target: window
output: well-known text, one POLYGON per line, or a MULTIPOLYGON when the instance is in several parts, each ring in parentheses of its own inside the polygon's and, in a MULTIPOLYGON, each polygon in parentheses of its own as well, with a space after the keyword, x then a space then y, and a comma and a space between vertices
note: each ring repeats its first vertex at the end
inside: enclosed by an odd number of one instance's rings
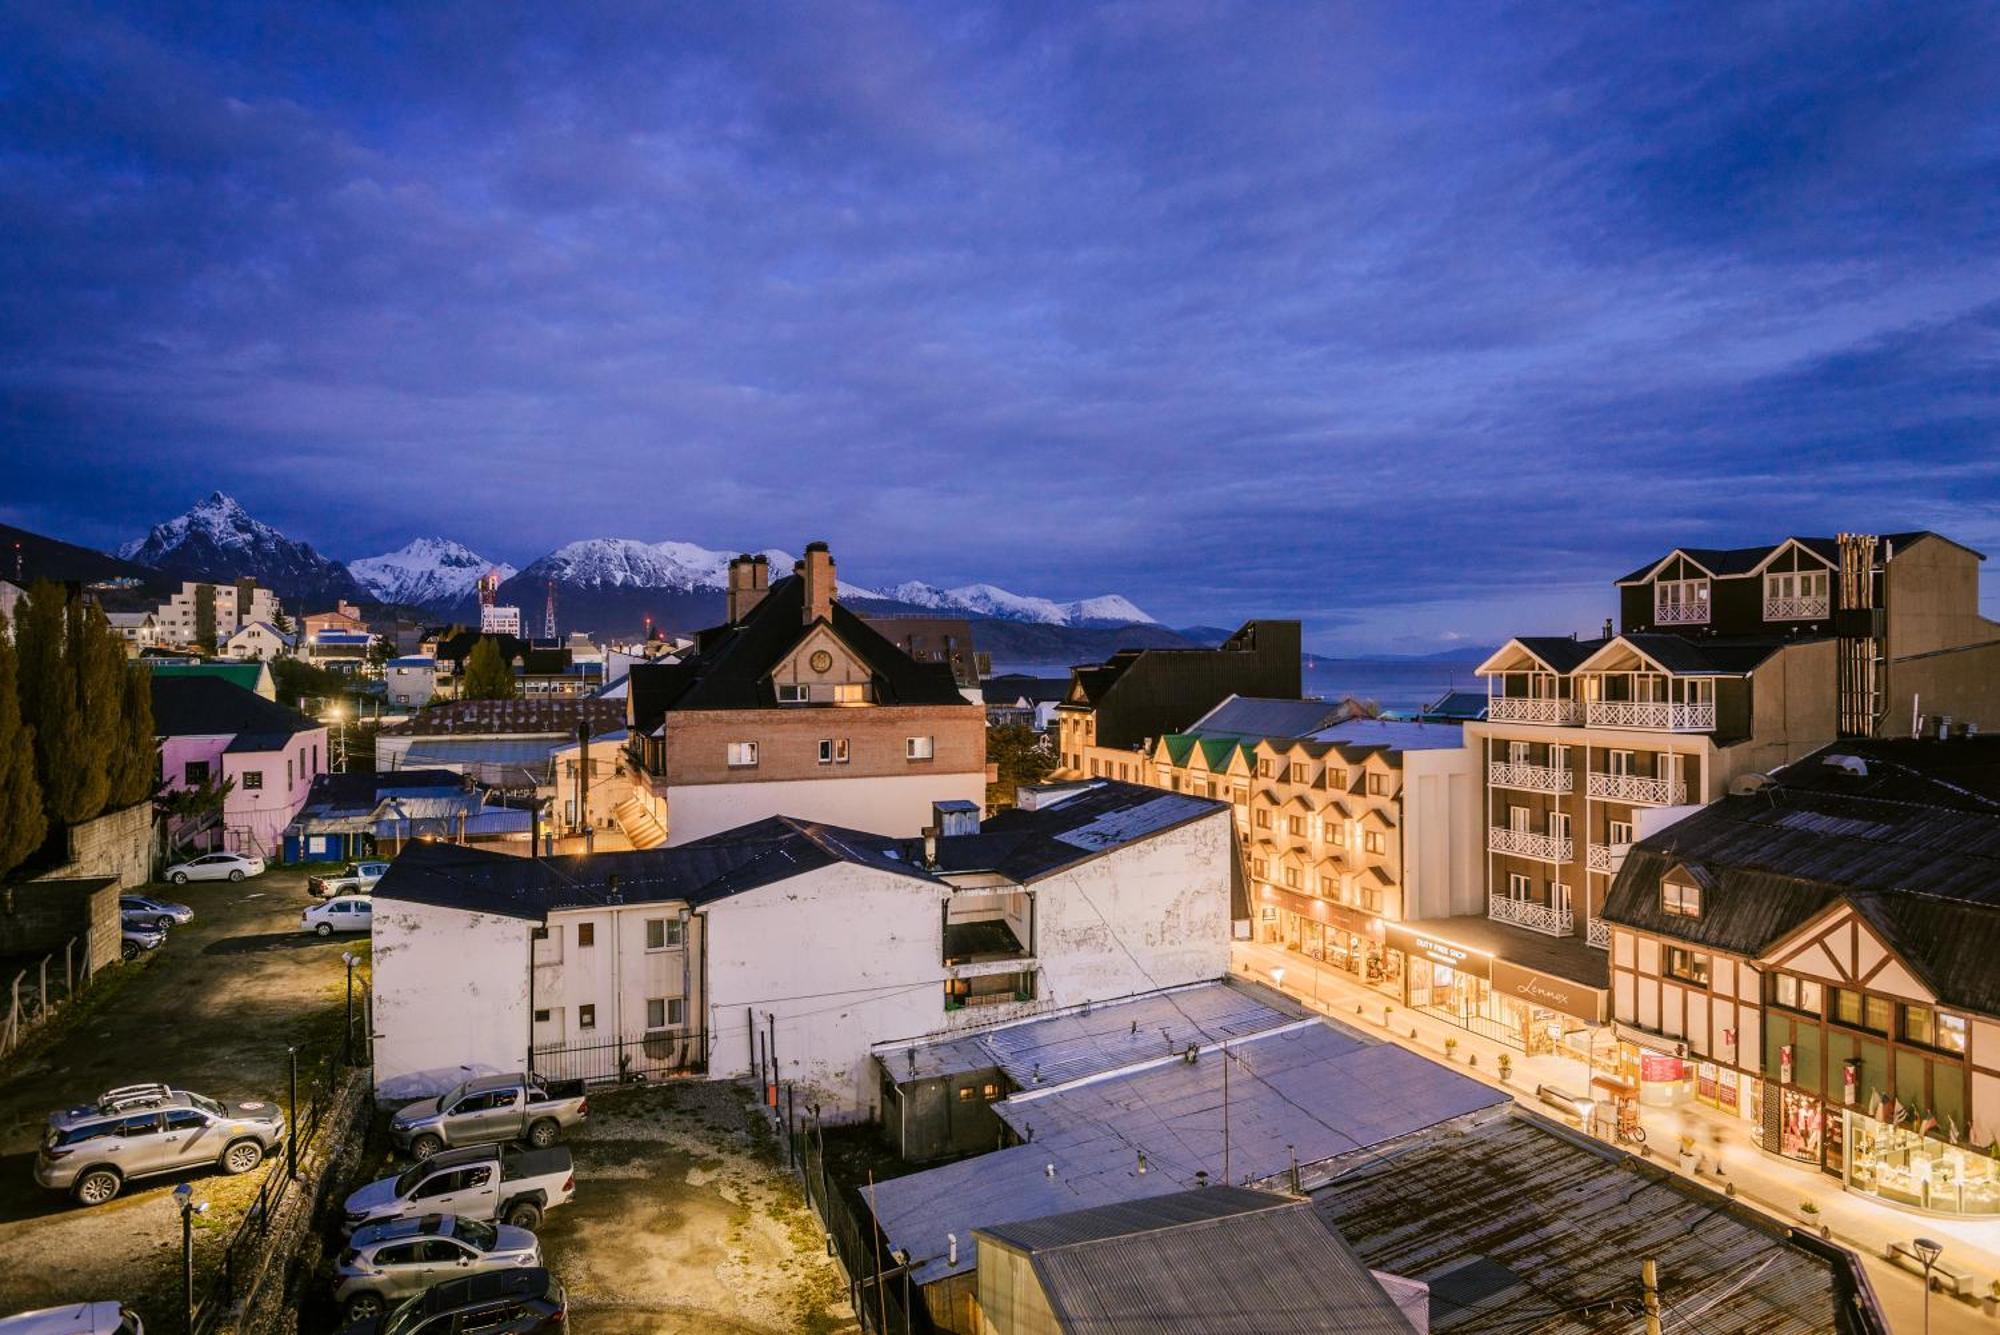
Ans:
POLYGON ((256 790, 261 790, 263 786, 263 776, 261 770, 247 770, 240 773, 240 785, 245 791, 256 790))
POLYGON ((1571 817, 1569 813, 1558 811, 1549 811, 1546 820, 1546 832, 1551 838, 1567 841, 1571 836, 1571 817))
POLYGON ((289 756, 286 761, 287 787, 290 788, 295 783, 294 770, 294 762, 289 756))
POLYGON ((1370 888, 1363 888, 1361 892, 1361 905, 1364 911, 1372 913, 1380 912, 1382 905, 1380 889, 1370 888))
POLYGON ((1510 830, 1523 833, 1531 832, 1532 813, 1528 807, 1517 805, 1510 805, 1508 809, 1509 823, 1510 830))
POLYGON ((1307 784, 1310 780, 1310 766, 1302 762, 1292 762, 1290 766, 1290 781, 1295 784, 1307 784))
POLYGON ((1613 846, 1626 845, 1633 842, 1633 831, 1631 821, 1611 820, 1607 826, 1607 842, 1613 846))
POLYGON ((683 943, 683 921, 677 918, 667 919, 647 919, 645 925, 647 950, 657 950, 680 947, 683 943))
POLYGON ((1776 976, 1774 984, 1774 1003, 1780 1007, 1816 1016, 1822 1013, 1823 998, 1821 983, 1781 974, 1776 976))
POLYGON ((1325 773, 1325 783, 1329 789, 1346 790, 1348 786, 1348 772, 1344 769, 1329 767, 1325 773))
POLYGON ((1386 840, 1383 833, 1376 831, 1369 831, 1364 833, 1364 849, 1366 853, 1379 855, 1386 853, 1386 840))
POLYGON ((1294 814, 1289 817, 1288 824, 1290 833, 1295 836, 1304 837, 1306 833, 1306 821, 1304 816, 1294 814))
POLYGON ((755 767, 758 763, 758 745, 755 741, 730 742, 727 747, 727 765, 733 768, 755 767))
POLYGON ((960 1102, 971 1102, 975 1097, 976 1090, 971 1086, 962 1086, 957 1088, 957 1097, 960 1102))
POLYGON ((1327 838, 1334 846, 1345 847, 1345 830, 1342 824, 1336 821, 1329 821, 1327 825, 1327 838))
POLYGON ((1669 945, 1665 952, 1665 968, 1668 975, 1674 978, 1703 986, 1707 986, 1709 975, 1709 960, 1708 956, 1669 945))
POLYGON ((986 1082, 982 1088, 982 1097, 989 1101, 998 1098, 1000 1092, 998 1084, 994 1082, 986 1082))
POLYGON ((1508 764, 1515 766, 1524 766, 1530 763, 1530 742, 1514 740, 1507 743, 1508 764))
POLYGON ((1616 776, 1628 776, 1634 774, 1634 753, 1629 750, 1612 750, 1607 753, 1607 773, 1616 776))
POLYGON ((1286 886, 1293 889, 1301 889, 1301 873, 1297 868, 1288 866, 1284 870, 1284 878, 1286 886))
POLYGON ((651 998, 646 1000, 646 1028, 651 1029, 665 1028, 667 1022, 666 1011, 666 1000, 662 998, 651 998))
POLYGON ((1709 581, 1705 579, 1661 580, 1655 586, 1656 620, 1665 623, 1702 623, 1708 620, 1709 581))
POLYGON ((595 1030, 596 1012, 594 1004, 587 1004, 578 1006, 577 1012, 579 1030, 595 1030))
POLYGON ((205 1114, 195 1109, 172 1109, 165 1114, 165 1128, 170 1132, 202 1129, 206 1126, 208 1120, 205 1114))
POLYGON ((821 739, 818 744, 818 763, 822 765, 845 764, 849 763, 849 742, 847 738, 821 739))
POLYGON ((208 761, 189 761, 184 764, 184 783, 190 787, 198 787, 207 782, 210 773, 208 761))
POLYGON ((1366 778, 1366 787, 1368 795, 1375 796, 1390 796, 1392 789, 1391 776, 1385 773, 1369 772, 1366 778))
POLYGON ((1893 1019, 1894 1005, 1889 999, 1868 995, 1848 989, 1834 988, 1831 1019, 1843 1025, 1884 1034, 1890 1032, 1893 1019))
POLYGON ((807 703, 809 699, 809 688, 804 684, 779 683, 776 688, 777 699, 780 704, 800 704, 807 703))
POLYGON ((548 1009, 539 1009, 534 1012, 534 1022, 537 1024, 546 1024, 550 1022, 552 1017, 552 1012, 548 1009))
POLYGON ((1531 894, 1531 883, 1529 875, 1518 873, 1509 873, 1508 878, 1508 895, 1510 899, 1517 901, 1525 901, 1529 899, 1531 894))
POLYGON ((577 945, 581 948, 594 947, 594 923, 584 922, 577 925, 577 945))
POLYGON ((835 684, 832 688, 832 697, 835 704, 857 704, 866 702, 866 685, 861 683, 835 684))
POLYGON ((1902 1009, 1902 1037, 1905 1041, 1960 1054, 1966 1051, 1967 1022, 1964 1018, 1941 1013, 1929 1006, 1905 1005, 1902 1009))
POLYGON ((1272 829, 1272 814, 1267 810, 1260 808, 1253 813, 1253 822, 1256 828, 1267 830, 1272 829))
POLYGON ((1701 915, 1701 894, 1699 886, 1666 880, 1662 885, 1662 910, 1666 915, 1699 919, 1701 915))
POLYGON ((906 738, 906 758, 912 761, 926 761, 934 758, 934 738, 930 736, 906 738))
POLYGON ((685 1021, 685 1003, 683 998, 667 998, 666 1017, 668 1026, 681 1026, 685 1021))

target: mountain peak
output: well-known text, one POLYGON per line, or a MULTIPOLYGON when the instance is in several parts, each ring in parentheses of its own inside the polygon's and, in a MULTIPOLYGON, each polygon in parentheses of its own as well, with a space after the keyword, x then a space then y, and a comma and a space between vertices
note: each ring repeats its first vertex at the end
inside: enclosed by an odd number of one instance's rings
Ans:
POLYGON ((217 489, 181 515, 153 527, 145 537, 119 548, 120 557, 179 576, 218 581, 253 578, 283 596, 314 602, 357 597, 361 590, 343 566, 319 554, 308 544, 291 540, 278 530, 252 517, 234 498, 217 489))
POLYGON ((383 602, 419 606, 453 602, 472 593, 480 577, 489 569, 498 570, 503 580, 518 572, 510 564, 492 562, 453 539, 432 536, 415 538, 396 551, 348 562, 348 571, 365 589, 383 602))

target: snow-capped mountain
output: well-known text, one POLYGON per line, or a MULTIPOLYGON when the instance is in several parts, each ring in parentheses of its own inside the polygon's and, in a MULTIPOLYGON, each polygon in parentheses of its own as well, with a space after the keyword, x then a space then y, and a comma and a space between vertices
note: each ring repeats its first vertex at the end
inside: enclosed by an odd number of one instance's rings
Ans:
POLYGON ((251 576, 283 597, 317 603, 363 596, 360 587, 345 566, 249 515, 236 500, 217 490, 182 515, 154 527, 145 538, 123 545, 116 554, 136 563, 181 576, 209 580, 229 580, 251 576))
POLYGON ((383 602, 413 606, 451 603, 473 593, 478 579, 489 570, 498 570, 503 580, 518 573, 511 564, 487 560, 454 540, 421 536, 394 552, 350 561, 346 567, 363 588, 383 602))
MULTIPOLYGON (((533 562, 520 574, 529 581, 553 581, 586 589, 624 588, 690 591, 727 589, 727 566, 738 552, 706 549, 693 544, 671 541, 651 543, 630 539, 591 539, 571 543, 533 562)), ((797 558, 776 548, 761 552, 770 561, 773 580, 789 575, 797 558)), ((878 598, 883 595, 845 581, 838 582, 839 595, 851 598, 878 598)))
POLYGON ((947 589, 912 580, 885 591, 887 598, 921 607, 964 612, 993 619, 1063 626, 1093 626, 1152 623, 1154 619, 1121 595, 1107 595, 1063 603, 1044 598, 1017 594, 986 582, 947 589))

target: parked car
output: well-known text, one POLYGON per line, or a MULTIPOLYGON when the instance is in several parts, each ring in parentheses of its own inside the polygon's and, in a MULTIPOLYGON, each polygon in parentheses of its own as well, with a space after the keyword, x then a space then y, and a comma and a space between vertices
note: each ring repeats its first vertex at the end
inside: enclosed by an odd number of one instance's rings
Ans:
POLYGON ((139 927, 128 924, 121 926, 121 958, 127 962, 137 959, 140 955, 160 947, 166 941, 166 931, 152 927, 139 927))
POLYGON ((454 1332, 491 1332, 495 1335, 535 1335, 540 1332, 559 1332, 566 1329, 566 1294, 560 1283, 543 1267, 490 1272, 450 1280, 409 1299, 383 1317, 356 1322, 341 1328, 341 1335, 450 1335, 454 1332))
POLYGON ((218 852, 204 855, 170 866, 165 873, 165 878, 176 884, 202 880, 223 880, 238 881, 261 874, 265 869, 265 861, 260 857, 230 852, 218 852))
POLYGON ((35 1180, 45 1188, 69 1191, 81 1204, 96 1205, 114 1198, 129 1180, 211 1166, 230 1176, 250 1172, 284 1141, 286 1126, 282 1111, 273 1103, 246 1101, 232 1105, 163 1084, 141 1084, 109 1090, 90 1104, 51 1114, 36 1161, 35 1180))
POLYGON ((447 1148, 518 1140, 541 1149, 556 1144, 564 1130, 586 1119, 589 1110, 583 1080, 546 1081, 515 1074, 479 1077, 463 1083, 438 1098, 420 1100, 404 1107, 393 1116, 389 1133, 396 1146, 423 1160, 447 1148))
POLYGON ((144 1325, 137 1313, 114 1301, 102 1301, 70 1304, 24 1312, 0 1319, 0 1335, 143 1335, 144 1325))
POLYGON ((387 861, 369 861, 349 864, 339 873, 309 876, 307 884, 308 893, 319 898, 329 898, 340 895, 368 893, 387 872, 390 865, 387 861))
POLYGON ((163 932, 176 925, 184 925, 193 921, 194 911, 186 905, 157 900, 147 896, 125 895, 120 898, 121 919, 126 925, 155 927, 163 932))
POLYGON ((303 909, 301 919, 301 928, 324 937, 339 932, 369 932, 372 926, 372 903, 367 895, 351 895, 334 899, 303 909))
POLYGON ((567 1148, 521 1151, 490 1145, 441 1153, 397 1175, 370 1183, 349 1195, 344 1204, 344 1224, 350 1230, 394 1219, 438 1213, 532 1229, 538 1226, 546 1211, 570 1202, 575 1192, 573 1161, 567 1148))
POLYGON ((476 1273, 542 1265, 538 1241, 532 1232, 507 1225, 496 1225, 450 1215, 428 1215, 367 1226, 357 1231, 336 1262, 334 1296, 350 1322, 382 1315, 391 1303, 419 1294, 438 1283, 476 1273))

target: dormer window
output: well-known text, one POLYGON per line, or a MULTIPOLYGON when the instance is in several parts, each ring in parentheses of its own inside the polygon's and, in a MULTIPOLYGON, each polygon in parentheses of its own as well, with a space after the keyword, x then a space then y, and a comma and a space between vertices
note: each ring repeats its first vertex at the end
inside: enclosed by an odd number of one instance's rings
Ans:
POLYGON ((1661 580, 1655 583, 1655 621, 1659 624, 1707 624, 1710 619, 1710 581, 1704 577, 1699 579, 1661 580))
POLYGON ((1829 615, 1829 573, 1826 569, 1792 571, 1772 571, 1765 575, 1764 604, 1764 621, 1775 621, 1822 619, 1829 615))
POLYGON ((803 683, 793 684, 782 683, 777 685, 776 691, 778 704, 804 704, 809 702, 809 687, 803 683))
POLYGON ((1669 880, 1662 883, 1662 909, 1666 915, 1697 919, 1702 915, 1700 886, 1689 883, 1669 880))

